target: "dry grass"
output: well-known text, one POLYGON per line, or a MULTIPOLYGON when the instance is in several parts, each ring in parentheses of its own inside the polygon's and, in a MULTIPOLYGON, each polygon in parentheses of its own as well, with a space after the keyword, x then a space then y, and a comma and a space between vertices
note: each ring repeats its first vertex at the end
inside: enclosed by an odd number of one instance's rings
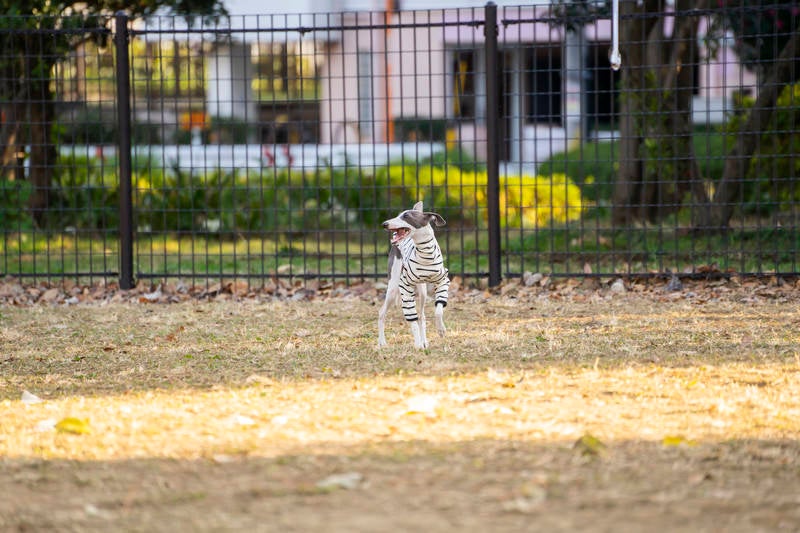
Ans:
POLYGON ((398 310, 388 326, 389 349, 376 351, 376 302, 368 297, 296 303, 246 301, 165 305, 115 304, 100 306, 0 308, 0 410, 0 492, 0 528, 10 530, 386 530, 492 530, 617 529, 765 530, 800 527, 800 314, 796 296, 760 300, 735 289, 721 298, 614 295, 597 291, 564 298, 555 293, 489 297, 476 291, 454 298, 446 316, 450 334, 444 340, 434 336, 428 353, 410 351, 410 337, 398 310), (52 424, 69 416, 87 421, 80 435, 52 429, 52 424), (334 473, 353 473, 351 491, 317 484, 334 473), (30 405, 19 400, 24 389, 45 401, 30 405))

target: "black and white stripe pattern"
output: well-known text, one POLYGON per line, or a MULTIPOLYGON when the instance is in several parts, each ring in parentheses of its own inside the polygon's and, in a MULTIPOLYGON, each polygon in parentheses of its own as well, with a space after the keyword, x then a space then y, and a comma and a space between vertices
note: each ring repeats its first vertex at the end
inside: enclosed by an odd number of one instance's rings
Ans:
POLYGON ((446 307, 449 294, 449 281, 448 271, 445 267, 441 250, 435 238, 431 237, 428 241, 417 244, 410 238, 405 239, 397 244, 403 263, 399 283, 399 289, 403 313, 406 321, 414 321, 418 320, 415 298, 415 289, 418 284, 430 283, 434 285, 435 295, 435 303, 446 307))

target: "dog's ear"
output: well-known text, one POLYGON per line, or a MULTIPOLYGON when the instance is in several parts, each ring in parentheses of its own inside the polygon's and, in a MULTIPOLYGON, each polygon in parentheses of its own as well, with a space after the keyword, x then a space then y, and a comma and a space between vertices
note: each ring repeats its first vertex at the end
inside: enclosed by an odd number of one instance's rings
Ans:
POLYGON ((424 214, 428 220, 428 224, 429 223, 435 226, 442 226, 446 225, 446 220, 442 216, 437 213, 431 212, 426 212, 424 214))
POLYGON ((423 212, 423 203, 422 201, 418 201, 414 206, 413 209, 414 211, 423 212))

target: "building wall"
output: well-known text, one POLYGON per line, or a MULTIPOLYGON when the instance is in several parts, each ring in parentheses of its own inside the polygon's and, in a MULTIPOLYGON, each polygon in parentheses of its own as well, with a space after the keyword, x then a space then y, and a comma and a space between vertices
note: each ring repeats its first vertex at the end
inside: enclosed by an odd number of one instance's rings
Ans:
MULTIPOLYGON (((354 143, 378 141, 383 140, 377 133, 386 122, 386 93, 383 56, 385 48, 385 36, 383 30, 366 29, 341 32, 339 39, 329 42, 326 51, 326 57, 321 74, 321 109, 320 138, 323 143, 354 143), (370 117, 365 117, 359 107, 359 83, 364 88, 366 83, 371 89, 370 117), (370 61, 368 70, 359 64, 359 53, 366 53, 370 61)), ((350 13, 342 15, 342 25, 356 25, 383 24, 383 18, 374 13, 350 13)))
MULTIPOLYGON (((330 43, 323 75, 321 141, 336 143, 377 143, 397 141, 390 124, 399 119, 426 119, 451 121, 453 117, 453 53, 459 49, 476 50, 475 80, 476 86, 476 121, 458 123, 458 136, 468 144, 481 138, 485 77, 483 73, 483 25, 443 24, 458 21, 481 20, 485 11, 481 8, 405 11, 388 15, 382 12, 345 13, 343 24, 383 24, 387 20, 393 23, 412 24, 419 27, 343 31, 336 42, 330 43), (368 54, 372 79, 369 94, 364 93, 364 54, 368 54), (371 105, 362 103, 365 96, 372 100, 371 105)), ((740 65, 730 47, 722 45, 714 62, 702 63, 699 68, 699 92, 693 104, 696 122, 719 122, 731 106, 731 93, 744 85, 755 86, 754 76, 740 65)), ((575 130, 566 118, 559 124, 539 124, 527 119, 526 98, 519 95, 530 89, 515 69, 505 82, 507 112, 512 116, 511 123, 505 125, 507 138, 517 145, 509 155, 516 160, 526 152, 525 139, 542 136, 531 134, 532 129, 548 128, 566 142, 580 133, 563 132, 564 128, 575 130)), ((563 55, 564 31, 543 22, 504 25, 501 21, 498 40, 500 48, 507 50, 516 69, 525 68, 521 55, 527 49, 540 49, 549 44, 564 69, 566 59, 563 55)), ((583 37, 587 44, 608 43, 611 37, 611 21, 604 20, 587 26, 583 37)), ((532 6, 499 10, 499 17, 526 19, 536 18, 537 12, 532 6)), ((561 86, 565 117, 576 112, 575 102, 581 99, 574 94, 575 88, 561 86)))
POLYGON ((217 46, 208 64, 208 78, 206 87, 207 112, 212 117, 216 117, 252 121, 257 118, 257 112, 251 84, 253 77, 253 66, 250 51, 250 44, 233 42, 228 44, 221 44, 217 46))

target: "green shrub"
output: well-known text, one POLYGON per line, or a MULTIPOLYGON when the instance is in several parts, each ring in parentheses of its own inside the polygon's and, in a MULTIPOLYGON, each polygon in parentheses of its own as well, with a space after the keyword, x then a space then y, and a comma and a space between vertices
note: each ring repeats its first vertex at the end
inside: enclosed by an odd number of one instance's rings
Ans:
MULTIPOLYGON (((797 179, 800 174, 800 158, 795 156, 800 150, 800 135, 796 135, 797 124, 800 120, 800 84, 785 86, 776 103, 776 107, 758 142, 757 150, 744 170, 742 210, 748 214, 766 215, 783 208, 789 208, 800 199, 800 188, 797 184, 797 179)), ((755 101, 752 97, 742 98, 737 101, 737 110, 724 131, 727 136, 725 140, 731 147, 735 142, 739 131, 755 101)))
MULTIPOLYGON (((54 124, 53 131, 53 139, 56 145, 114 145, 118 142, 119 136, 116 116, 114 110, 97 107, 88 107, 75 112, 72 116, 68 116, 54 124)), ((157 144, 161 142, 160 124, 133 121, 131 125, 131 143, 136 144, 157 144)))
POLYGON ((46 222, 50 228, 59 230, 67 227, 90 230, 98 230, 119 227, 119 207, 118 184, 116 165, 103 160, 78 156, 62 156, 55 168, 50 199, 50 205, 46 217, 46 222))
POLYGON ((446 140, 447 121, 442 119, 423 118, 399 118, 394 120, 396 138, 406 142, 429 141, 437 141, 442 142, 446 140))
MULTIPOLYGON (((609 205, 612 198, 619 162, 619 142, 600 141, 598 142, 588 142, 567 152, 555 155, 539 165, 539 173, 546 175, 563 173, 580 188, 584 198, 598 205, 609 205)), ((726 151, 726 136, 717 128, 698 127, 695 131, 693 141, 695 156, 702 176, 711 183, 718 181, 722 177, 726 151)))
POLYGON ((116 142, 117 136, 117 122, 112 111, 105 112, 99 107, 91 107, 77 111, 71 116, 56 123, 53 129, 54 142, 59 145, 82 144, 111 144, 116 142))
POLYGON ((4 179, 0 179, 0 230, 9 231, 21 231, 30 230, 34 224, 27 207, 32 188, 29 182, 25 181, 4 179))
MULTIPOLYGON (((133 181, 135 226, 145 232, 191 232, 234 236, 240 233, 279 231, 290 233, 377 227, 389 214, 408 207, 419 199, 442 214, 452 225, 479 226, 485 224, 487 175, 483 169, 466 170, 449 164, 443 166, 402 164, 367 170, 354 167, 316 169, 309 171, 267 168, 238 171, 199 173, 154 167, 146 161, 135 161, 133 181)), ((53 228, 104 229, 118 225, 119 190, 115 162, 62 156, 53 183, 53 205, 46 222, 53 228)), ((579 217, 585 206, 579 190, 563 173, 550 176, 503 176, 500 185, 501 214, 508 225, 529 227, 564 223, 579 217)))

